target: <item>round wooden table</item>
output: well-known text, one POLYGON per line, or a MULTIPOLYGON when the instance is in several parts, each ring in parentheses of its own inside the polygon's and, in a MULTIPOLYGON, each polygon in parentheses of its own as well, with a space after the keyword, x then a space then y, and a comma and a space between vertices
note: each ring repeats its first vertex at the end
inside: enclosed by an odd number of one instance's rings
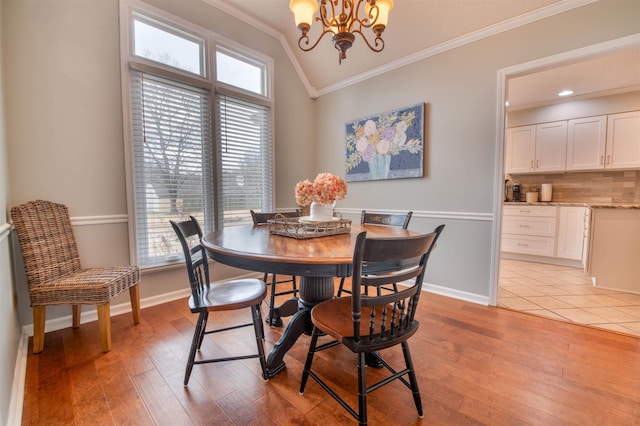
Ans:
POLYGON ((267 360, 267 375, 272 378, 285 368, 283 356, 293 345, 301 334, 311 332, 312 326, 310 315, 311 308, 317 304, 334 296, 334 278, 351 276, 353 253, 356 237, 359 232, 366 231, 368 237, 393 237, 414 235, 418 233, 395 227, 368 225, 362 225, 353 223, 349 234, 300 239, 270 234, 268 226, 262 225, 250 225, 232 226, 203 236, 202 243, 212 259, 227 265, 247 270, 300 276, 299 297, 290 299, 276 309, 276 315, 281 317, 293 315, 281 337, 271 350, 267 360))

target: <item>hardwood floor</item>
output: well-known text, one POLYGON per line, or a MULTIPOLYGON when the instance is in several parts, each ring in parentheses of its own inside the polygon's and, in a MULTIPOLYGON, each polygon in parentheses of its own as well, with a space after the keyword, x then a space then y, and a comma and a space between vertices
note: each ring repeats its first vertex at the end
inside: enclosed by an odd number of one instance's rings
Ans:
MULTIPOLYGON (((503 309, 478 305, 425 292, 419 310, 420 330, 410 341, 425 410, 424 420, 418 418, 410 391, 396 381, 369 396, 370 425, 395 424, 455 425, 462 424, 508 425, 521 424, 552 425, 640 425, 640 338, 503 309)), ((222 425, 355 424, 353 418, 313 381, 308 382, 304 396, 298 393, 300 376, 310 337, 303 335, 285 357, 287 369, 267 382, 261 379, 257 359, 195 366, 188 388, 181 384, 196 317, 189 312, 185 299, 142 310, 142 322, 134 327, 130 314, 112 317, 113 351, 102 354, 96 322, 46 334, 44 351, 38 355, 28 354, 22 424, 72 425, 79 424, 189 425, 193 424, 222 425)), ((351 404, 356 404, 355 357, 342 347, 318 353, 314 364, 323 377, 343 389, 351 404)), ((251 329, 244 329, 225 339, 216 337, 217 347, 207 335, 202 353, 253 351, 251 329)), ((268 351, 280 336, 283 329, 265 327, 268 351)), ((237 313, 211 316, 210 322, 229 323, 237 313)), ((401 360, 400 350, 391 350, 381 353, 394 364, 401 360)), ((369 369, 370 377, 379 376, 381 370, 369 369)))

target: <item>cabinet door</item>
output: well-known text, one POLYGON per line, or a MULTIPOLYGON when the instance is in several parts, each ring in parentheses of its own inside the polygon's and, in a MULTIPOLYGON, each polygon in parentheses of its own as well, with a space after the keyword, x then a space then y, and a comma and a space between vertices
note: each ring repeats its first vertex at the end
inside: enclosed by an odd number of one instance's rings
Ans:
POLYGON ((609 115, 608 117, 607 140, 605 168, 618 169, 640 168, 640 111, 609 115))
POLYGON ((536 126, 535 152, 535 160, 534 167, 536 172, 542 172, 565 171, 567 134, 567 121, 556 122, 540 124, 536 126))
POLYGON ((561 206, 559 209, 556 256, 562 258, 578 260, 582 260, 584 252, 585 232, 585 221, 587 212, 585 207, 561 206))
POLYGON ((507 141, 506 154, 506 172, 510 174, 513 173, 529 173, 534 171, 533 167, 533 163, 535 152, 535 133, 536 126, 532 125, 507 129, 506 137, 507 141))
POLYGON ((568 120, 568 127, 566 170, 587 170, 600 169, 604 168, 604 162, 606 138, 606 130, 607 116, 598 116, 592 117, 568 120))

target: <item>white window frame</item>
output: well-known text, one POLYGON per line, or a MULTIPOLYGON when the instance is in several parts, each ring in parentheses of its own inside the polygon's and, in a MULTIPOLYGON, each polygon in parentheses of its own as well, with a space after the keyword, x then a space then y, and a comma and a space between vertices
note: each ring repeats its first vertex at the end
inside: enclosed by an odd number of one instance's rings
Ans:
MULTIPOLYGON (((132 263, 138 264, 136 233, 136 204, 134 188, 133 145, 132 125, 131 96, 129 85, 132 70, 154 74, 164 78, 175 79, 199 87, 211 90, 211 101, 214 151, 218 151, 216 136, 215 94, 219 92, 270 107, 271 149, 271 181, 274 182, 275 169, 273 148, 275 137, 274 125, 273 78, 273 59, 261 54, 194 24, 136 0, 120 0, 121 44, 121 72, 125 150, 130 255, 132 263), (133 19, 134 15, 144 21, 148 19, 177 29, 176 34, 184 35, 193 40, 203 40, 202 76, 176 68, 145 58, 133 55, 133 19), (216 49, 221 49, 226 53, 263 67, 266 75, 264 83, 264 96, 253 92, 217 82, 215 76, 215 57, 216 49)), ((222 203, 216 201, 213 228, 224 227, 220 210, 222 203)), ((175 263, 168 259, 163 262, 156 262, 151 266, 139 265, 144 269, 158 269, 175 263)), ((275 206, 275 189, 272 185, 267 207, 271 209, 275 206)), ((220 174, 215 168, 219 165, 214 153, 214 190, 218 193, 216 180, 220 174)), ((204 232, 212 230, 211 226, 206 226, 204 232)))

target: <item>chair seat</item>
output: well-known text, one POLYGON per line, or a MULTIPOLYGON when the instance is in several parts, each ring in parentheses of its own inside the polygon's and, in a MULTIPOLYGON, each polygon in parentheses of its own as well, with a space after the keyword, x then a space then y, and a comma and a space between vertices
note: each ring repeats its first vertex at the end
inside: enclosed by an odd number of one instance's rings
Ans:
POLYGON ((217 283, 209 287, 207 292, 201 294, 196 304, 192 295, 189 300, 189 307, 193 313, 204 310, 211 311, 225 311, 254 306, 259 305, 266 296, 267 289, 263 281, 256 279, 240 279, 217 283))
POLYGON ((116 296, 138 283, 141 277, 138 266, 121 266, 119 267, 111 267, 89 268, 80 270, 47 282, 32 285, 29 289, 32 306, 59 304, 102 304, 107 303, 116 296))
MULTIPOLYGON (((325 333, 331 336, 357 353, 359 345, 353 342, 354 329, 352 319, 352 304, 351 297, 342 297, 324 301, 315 306, 312 310, 311 314, 313 324, 325 333)), ((383 340, 376 339, 377 343, 376 350, 395 345, 400 341, 405 340, 417 330, 419 323, 414 320, 410 330, 406 330, 401 333, 396 335, 397 339, 391 338, 387 338, 383 340)), ((370 328, 370 321, 371 307, 362 307, 361 312, 361 317, 360 332, 362 343, 370 345, 372 343, 367 341, 370 328)), ((374 329, 379 331, 381 326, 382 314, 382 306, 376 306, 375 324, 374 329)), ((391 328, 391 306, 389 306, 387 321, 387 328, 391 328)), ((398 319, 396 318, 396 326, 398 319)))

